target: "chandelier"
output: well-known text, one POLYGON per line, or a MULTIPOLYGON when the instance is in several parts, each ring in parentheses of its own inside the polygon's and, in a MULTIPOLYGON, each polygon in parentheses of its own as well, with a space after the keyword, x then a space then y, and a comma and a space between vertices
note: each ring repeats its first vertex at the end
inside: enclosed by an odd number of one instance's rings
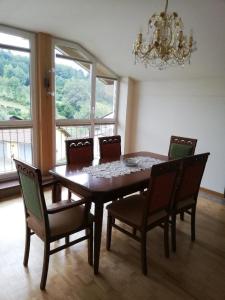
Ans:
POLYGON ((166 0, 165 11, 158 14, 153 14, 148 23, 148 34, 151 29, 153 31, 152 36, 149 43, 144 39, 141 31, 138 35, 133 48, 133 53, 135 56, 135 63, 143 63, 145 67, 149 66, 154 67, 160 70, 165 69, 170 66, 174 66, 179 65, 183 66, 186 62, 190 62, 191 53, 193 52, 193 38, 190 34, 189 40, 183 33, 183 24, 181 19, 176 12, 170 14, 167 12, 168 4, 168 0, 166 0))

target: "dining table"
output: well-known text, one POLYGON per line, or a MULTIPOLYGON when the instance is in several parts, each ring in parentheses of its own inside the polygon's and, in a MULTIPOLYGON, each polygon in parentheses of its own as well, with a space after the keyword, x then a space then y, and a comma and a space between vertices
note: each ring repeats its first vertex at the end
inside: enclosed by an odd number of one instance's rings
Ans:
MULTIPOLYGON (((98 274, 99 270, 100 251, 101 245, 102 227, 104 204, 114 200, 147 188, 149 182, 151 171, 151 167, 142 169, 117 176, 108 176, 102 177, 101 174, 99 176, 87 171, 92 167, 98 166, 98 168, 107 163, 112 163, 112 161, 101 160, 99 159, 94 159, 92 163, 74 164, 67 164, 55 166, 49 171, 52 176, 58 180, 62 186, 81 196, 90 198, 92 203, 94 203, 94 220, 95 224, 94 229, 94 274, 98 274)), ((120 156, 120 161, 125 161, 129 158, 134 158, 143 157, 150 158, 158 161, 156 163, 168 161, 168 157, 167 156, 145 151, 141 151, 120 156)))

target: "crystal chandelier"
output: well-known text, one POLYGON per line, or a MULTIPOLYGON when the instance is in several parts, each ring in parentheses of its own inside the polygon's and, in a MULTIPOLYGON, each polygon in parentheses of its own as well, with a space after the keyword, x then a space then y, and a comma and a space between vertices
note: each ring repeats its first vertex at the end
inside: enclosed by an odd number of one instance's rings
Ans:
POLYGON ((150 29, 152 29, 153 33, 149 43, 144 40, 142 33, 139 33, 133 47, 133 53, 135 56, 135 63, 143 63, 146 67, 149 65, 156 68, 160 70, 164 69, 170 66, 174 66, 179 65, 183 66, 186 62, 190 63, 190 59, 193 48, 193 38, 191 34, 188 40, 183 33, 183 24, 181 19, 175 11, 171 14, 167 13, 168 4, 168 0, 166 0, 165 11, 158 14, 153 14, 148 23, 148 34, 150 29))

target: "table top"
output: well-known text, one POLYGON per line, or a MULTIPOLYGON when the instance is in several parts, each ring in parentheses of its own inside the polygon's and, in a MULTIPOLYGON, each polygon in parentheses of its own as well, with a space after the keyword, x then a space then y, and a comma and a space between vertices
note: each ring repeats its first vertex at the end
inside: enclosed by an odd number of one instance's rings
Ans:
MULTIPOLYGON (((92 164, 84 164, 80 165, 76 164, 64 165, 56 166, 51 170, 49 171, 52 175, 70 186, 81 188, 92 194, 101 193, 109 193, 117 191, 121 191, 121 195, 127 189, 135 191, 141 187, 147 187, 150 176, 150 170, 144 170, 120 176, 109 178, 101 178, 93 176, 83 171, 81 168, 102 163, 109 162, 105 160, 93 160, 92 164)), ((167 161, 169 157, 162 155, 157 154, 149 152, 135 152, 137 153, 132 153, 121 156, 122 160, 124 158, 140 156, 145 156, 162 160, 163 161, 167 161)))

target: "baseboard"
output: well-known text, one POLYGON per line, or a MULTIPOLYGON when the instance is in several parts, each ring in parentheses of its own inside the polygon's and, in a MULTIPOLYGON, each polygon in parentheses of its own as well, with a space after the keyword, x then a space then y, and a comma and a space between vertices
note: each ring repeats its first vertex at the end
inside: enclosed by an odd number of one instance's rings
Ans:
POLYGON ((7 188, 2 189, 1 187, 0 192, 0 202, 3 201, 9 197, 17 196, 21 195, 20 188, 19 186, 15 186, 7 188))
MULTIPOLYGON (((21 192, 19 184, 19 180, 17 179, 12 179, 14 180, 9 180, 0 182, 0 202, 5 200, 6 198, 16 196, 20 196, 21 194, 21 192)), ((51 177, 53 176, 46 176, 44 177, 43 178, 44 183, 45 182, 53 178, 51 177)))
POLYGON ((210 194, 221 198, 225 198, 225 193, 223 194, 212 190, 201 187, 200 189, 201 191, 206 192, 210 194))

